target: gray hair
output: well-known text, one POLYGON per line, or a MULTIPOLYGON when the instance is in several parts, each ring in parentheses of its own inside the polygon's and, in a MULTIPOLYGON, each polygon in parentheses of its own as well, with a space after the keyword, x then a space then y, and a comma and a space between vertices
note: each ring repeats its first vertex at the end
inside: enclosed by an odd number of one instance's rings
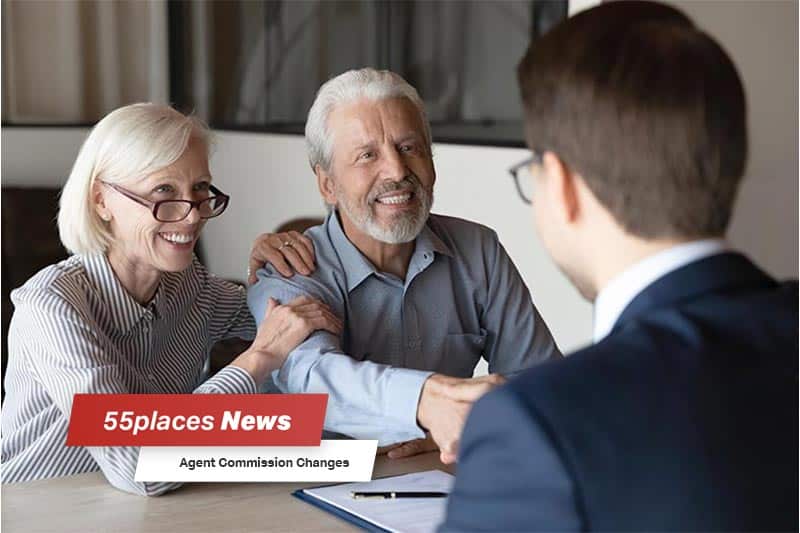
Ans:
POLYGON ((92 190, 95 182, 100 179, 112 183, 132 183, 168 166, 178 160, 185 150, 191 137, 197 137, 210 150, 211 134, 207 126, 195 117, 185 115, 168 106, 149 103, 139 103, 118 108, 107 115, 95 125, 82 146, 69 177, 62 190, 59 203, 58 226, 61 241, 68 251, 78 254, 91 254, 104 253, 113 239, 107 225, 100 219, 92 200, 92 190))
POLYGON ((330 113, 339 105, 365 99, 376 101, 393 98, 407 98, 417 109, 424 128, 424 139, 429 150, 432 142, 430 127, 425 111, 423 102, 416 89, 397 74, 387 70, 376 70, 369 67, 358 70, 350 70, 331 79, 322 85, 309 112, 305 128, 305 136, 309 162, 313 171, 319 165, 326 170, 330 170, 333 153, 333 134, 328 131, 327 122, 330 113))

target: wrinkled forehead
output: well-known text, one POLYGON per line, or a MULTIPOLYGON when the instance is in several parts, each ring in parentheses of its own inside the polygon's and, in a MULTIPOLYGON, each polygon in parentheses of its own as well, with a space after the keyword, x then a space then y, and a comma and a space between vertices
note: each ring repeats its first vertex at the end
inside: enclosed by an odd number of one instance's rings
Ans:
POLYGON ((415 138, 420 142, 426 142, 426 130, 419 111, 412 101, 403 96, 378 100, 363 99, 338 105, 330 113, 327 126, 328 132, 332 137, 334 153, 354 147, 368 144, 394 142, 408 138, 415 138))

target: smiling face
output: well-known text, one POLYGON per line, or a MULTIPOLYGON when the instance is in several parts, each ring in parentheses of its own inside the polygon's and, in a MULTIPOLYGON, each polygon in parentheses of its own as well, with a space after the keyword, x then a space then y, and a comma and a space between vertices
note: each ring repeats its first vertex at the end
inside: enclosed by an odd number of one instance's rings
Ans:
POLYGON ((327 126, 333 137, 333 156, 330 170, 317 169, 320 189, 327 203, 338 207, 346 233, 357 240, 367 238, 393 244, 414 241, 427 220, 432 205, 435 174, 429 147, 425 140, 423 123, 415 106, 407 98, 392 98, 378 101, 363 100, 342 105, 333 110, 328 118, 327 126))
MULTIPOLYGON (((97 210, 101 218, 108 221, 114 239, 107 254, 119 259, 131 268, 164 272, 177 272, 187 269, 192 261, 194 247, 205 222, 199 216, 197 209, 193 209, 185 219, 177 222, 161 222, 155 219, 150 208, 140 204, 108 186, 96 182, 96 194, 97 210)), ((182 156, 172 164, 137 181, 119 183, 119 186, 152 203, 165 200, 200 200, 210 196, 209 186, 211 181, 206 148, 202 142, 192 138, 182 156)))

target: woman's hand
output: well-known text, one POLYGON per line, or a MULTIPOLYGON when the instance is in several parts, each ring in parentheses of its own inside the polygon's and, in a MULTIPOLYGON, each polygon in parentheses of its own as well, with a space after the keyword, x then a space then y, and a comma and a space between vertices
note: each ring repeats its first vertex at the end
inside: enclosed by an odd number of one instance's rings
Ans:
POLYGON ((251 347, 231 363, 248 371, 259 386, 270 372, 281 367, 289 354, 315 330, 324 330, 338 336, 342 333, 343 323, 325 304, 304 295, 284 305, 280 305, 273 298, 269 299, 264 319, 261 323, 251 347))
POLYGON ((256 337, 252 345, 252 349, 272 355, 280 360, 279 368, 289 354, 315 330, 325 330, 338 336, 342 331, 342 322, 330 309, 327 305, 307 296, 301 296, 284 305, 279 304, 270 297, 264 319, 258 329, 256 337))
POLYGON ((309 238, 296 231, 281 233, 265 233, 256 238, 252 247, 249 261, 248 274, 248 285, 256 282, 256 271, 269 261, 279 273, 285 277, 291 277, 295 272, 305 275, 309 275, 315 270, 315 258, 313 244, 309 238))

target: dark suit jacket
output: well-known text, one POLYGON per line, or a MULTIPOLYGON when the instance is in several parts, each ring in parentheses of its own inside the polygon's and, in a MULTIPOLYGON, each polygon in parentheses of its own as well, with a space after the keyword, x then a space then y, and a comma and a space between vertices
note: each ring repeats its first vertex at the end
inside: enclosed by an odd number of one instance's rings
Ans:
POLYGON ((479 401, 471 413, 462 438, 457 477, 442 530, 551 531, 567 529, 604 530, 797 530, 798 509, 798 283, 777 284, 740 254, 725 253, 699 260, 669 273, 646 288, 626 307, 609 337, 564 359, 534 368, 479 401))

